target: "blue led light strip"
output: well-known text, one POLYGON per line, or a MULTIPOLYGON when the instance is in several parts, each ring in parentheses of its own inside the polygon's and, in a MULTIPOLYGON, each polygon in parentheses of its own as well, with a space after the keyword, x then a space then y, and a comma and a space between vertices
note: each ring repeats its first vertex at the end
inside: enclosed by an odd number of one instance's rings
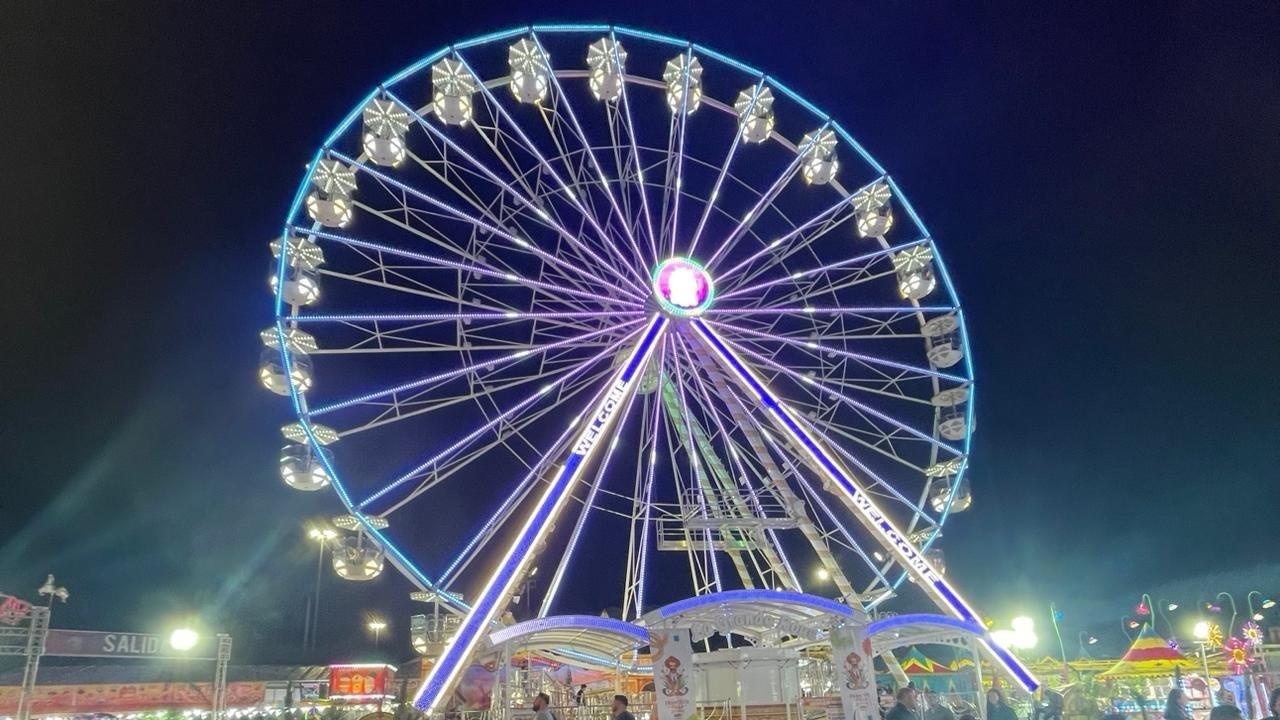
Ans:
POLYGON ((415 695, 413 706, 429 714, 443 710, 442 704, 489 625, 503 608, 502 600, 508 596, 521 577, 528 562, 550 529, 557 515, 571 495, 572 488, 596 448, 604 444, 613 420, 629 394, 640 371, 653 352, 668 323, 664 315, 654 314, 639 343, 591 412, 583 416, 584 426, 572 441, 571 449, 561 468, 537 502, 525 523, 477 597, 474 604, 415 695))
MULTIPOLYGON (((787 408, 707 324, 693 318, 690 324, 721 361, 761 402, 797 447, 801 447, 842 492, 844 500, 870 530, 879 534, 884 544, 917 579, 920 586, 926 589, 942 607, 964 622, 981 625, 980 619, 959 594, 853 480, 834 459, 823 450, 787 408)), ((1024 665, 1006 649, 984 637, 983 643, 998 662, 1029 692, 1039 688, 1039 683, 1024 665)))

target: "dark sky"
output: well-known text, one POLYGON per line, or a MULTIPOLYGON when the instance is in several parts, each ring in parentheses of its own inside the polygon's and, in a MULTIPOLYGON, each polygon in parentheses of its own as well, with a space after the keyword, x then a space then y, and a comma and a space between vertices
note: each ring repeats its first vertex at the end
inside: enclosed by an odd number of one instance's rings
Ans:
MULTIPOLYGON (((834 115, 906 186, 942 248, 969 319, 981 397, 974 455, 974 509, 947 524, 949 572, 981 608, 999 620, 1058 601, 1069 636, 1086 627, 1119 644, 1119 617, 1143 591, 1174 593, 1185 603, 1225 589, 1280 592, 1270 513, 1280 502, 1280 295, 1276 291, 1280 211, 1280 4, 1266 2, 1218 3, 661 3, 418 3, 403 5, 280 3, 0 3, 0 239, 5 263, 0 401, 0 591, 29 595, 50 570, 73 590, 55 625, 103 629, 153 630, 193 612, 237 635, 240 658, 292 662, 315 554, 300 538, 300 522, 333 506, 287 490, 276 478, 277 431, 288 408, 256 385, 257 331, 270 321, 267 249, 307 160, 331 127, 379 80, 447 42, 520 23, 565 20, 617 22, 690 38, 766 69, 834 115)), ((406 652, 404 582, 390 574, 370 587, 327 584, 325 646, 334 657, 362 653, 361 610, 390 613, 398 654, 406 652)))

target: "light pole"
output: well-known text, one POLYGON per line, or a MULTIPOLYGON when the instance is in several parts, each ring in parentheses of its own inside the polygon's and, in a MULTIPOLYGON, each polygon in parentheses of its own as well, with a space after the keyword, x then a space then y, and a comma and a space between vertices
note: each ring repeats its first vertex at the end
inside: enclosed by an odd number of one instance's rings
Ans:
POLYGON ((1207 621, 1198 621, 1193 628, 1193 634, 1199 647, 1202 664, 1204 671, 1204 678, 1206 693, 1209 697, 1211 707, 1216 705, 1216 698, 1210 685, 1211 679, 1207 662, 1207 648, 1210 626, 1207 621))
POLYGON ((382 631, 387 628, 387 623, 380 618, 375 617, 367 622, 367 628, 374 633, 375 641, 375 649, 379 648, 380 644, 380 636, 382 631))
POLYGON ((1232 609, 1232 614, 1227 633, 1227 637, 1231 637, 1234 636, 1234 624, 1237 618, 1238 612, 1236 602, 1233 597, 1233 596, 1226 592, 1221 592, 1217 594, 1216 598, 1227 598, 1230 602, 1232 609))
MULTIPOLYGON (((319 624, 318 620, 324 553, 328 542, 336 538, 338 534, 334 529, 322 524, 314 524, 307 529, 307 537, 318 544, 318 556, 314 595, 310 624, 310 639, 311 649, 315 649, 317 645, 319 624)), ((307 644, 307 631, 304 626, 304 651, 307 644)))
POLYGON ((1275 600, 1265 596, 1259 590, 1252 590, 1247 594, 1246 599, 1252 620, 1256 622, 1261 622, 1265 617, 1261 610, 1265 610, 1273 608, 1276 604, 1275 600), (1260 599, 1259 609, 1255 609, 1253 602, 1253 595, 1257 595, 1260 599))

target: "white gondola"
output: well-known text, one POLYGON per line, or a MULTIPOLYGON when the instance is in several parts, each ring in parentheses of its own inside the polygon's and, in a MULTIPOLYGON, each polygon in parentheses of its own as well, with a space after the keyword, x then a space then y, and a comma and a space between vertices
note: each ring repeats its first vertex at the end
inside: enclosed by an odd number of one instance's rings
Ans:
POLYGON ((928 342, 927 358, 934 367, 941 368, 948 368, 954 366, 964 358, 964 350, 960 339, 958 321, 954 315, 944 315, 930 320, 922 326, 922 333, 928 342))
POLYGON ((899 291, 903 298, 917 300, 924 298, 936 288, 936 279, 932 266, 933 253, 928 244, 918 244, 894 255, 893 262, 897 276, 899 291))
POLYGON ((965 411, 956 406, 943 409, 940 413, 937 426, 939 434, 944 438, 951 441, 961 441, 968 435, 968 429, 965 411))
POLYGON ((301 422, 292 422, 281 427, 281 435, 290 442, 302 444, 310 442, 310 438, 314 438, 317 443, 323 446, 331 445, 337 442, 340 437, 337 431, 331 427, 316 423, 310 423, 311 434, 309 438, 301 422))
POLYGON ((378 165, 389 167, 397 167, 405 160, 407 153, 407 149, 404 137, 397 135, 383 137, 371 132, 365 132, 362 141, 362 147, 365 153, 372 162, 378 165))
POLYGON ((703 92, 701 78, 703 70, 698 58, 683 53, 668 61, 663 76, 663 80, 666 86, 666 97, 668 108, 674 113, 679 114, 682 110, 686 114, 691 114, 700 107, 703 92), (686 91, 688 95, 687 101, 685 97, 686 91))
POLYGON ((473 111, 473 95, 477 89, 475 79, 460 60, 444 59, 432 66, 432 77, 433 93, 432 112, 443 122, 448 125, 465 125, 471 120, 473 111))
POLYGON ((774 100, 772 92, 768 87, 753 86, 740 92, 734 107, 738 115, 743 141, 750 143, 761 143, 768 139, 773 131, 775 120, 772 108, 774 100))
POLYGON ((517 100, 524 103, 537 103, 545 100, 550 83, 549 62, 541 48, 532 40, 525 38, 509 47, 508 64, 510 71, 510 89, 517 100))
POLYGON ((859 236, 864 238, 873 237, 882 238, 892 229, 894 222, 894 216, 890 207, 886 206, 878 210, 856 215, 856 228, 859 236))
POLYGON ((332 544, 332 566, 337 575, 345 580, 364 582, 372 580, 382 573, 385 562, 385 552, 362 532, 336 541, 332 544))
POLYGON ((972 500, 968 478, 963 476, 958 482, 952 481, 941 481, 935 484, 931 491, 930 504, 934 511, 940 513, 946 509, 948 502, 950 502, 950 512, 954 513, 966 511, 972 505, 972 500), (954 501, 951 497, 954 492, 954 501))
POLYGON ((933 566, 940 574, 945 575, 946 571, 945 552, 935 544, 928 549, 924 554, 933 566))
MULTIPOLYGON (((286 249, 287 255, 286 261, 289 266, 298 267, 313 271, 325 263, 324 251, 315 243, 305 237, 289 236, 283 239, 278 238, 270 243, 270 248, 274 259, 278 260, 282 249, 286 249)), ((277 264, 273 263, 271 272, 275 272, 277 264)))
POLYGON ((807 183, 814 185, 826 184, 833 180, 839 168, 839 162, 835 152, 836 136, 832 130, 824 128, 806 134, 799 145, 802 157, 801 173, 807 183))
POLYGON ((309 357, 300 353, 290 353, 288 374, 286 371, 281 353, 277 350, 268 348, 263 350, 260 356, 259 377, 261 384, 270 391, 282 396, 290 395, 291 388, 290 381, 298 393, 305 393, 311 388, 313 381, 313 366, 309 357))
POLYGON ((308 195, 305 202, 308 216, 313 220, 326 227, 337 228, 345 227, 352 220, 353 207, 350 197, 339 195, 329 195, 317 191, 308 195))
POLYGON ((931 403, 936 407, 952 407, 965 403, 969 397, 969 388, 967 384, 951 388, 943 389, 931 397, 931 403))
POLYGON ((320 490, 328 486, 331 481, 324 461, 332 463, 332 451, 323 447, 314 450, 311 445, 306 443, 289 443, 282 447, 280 454, 279 470, 282 480, 291 487, 299 491, 312 492, 320 490))
MULTIPOLYGON (((320 296, 320 288, 318 274, 304 268, 296 267, 285 267, 285 276, 282 295, 285 303, 291 306, 310 306, 317 302, 320 296)), ((279 293, 278 275, 273 273, 269 279, 269 284, 273 293, 279 293)))
POLYGON ((589 70, 589 87, 595 98, 604 101, 613 101, 620 97, 623 85, 623 75, 626 57, 626 52, 620 44, 609 38, 602 38, 588 47, 587 62, 589 70))

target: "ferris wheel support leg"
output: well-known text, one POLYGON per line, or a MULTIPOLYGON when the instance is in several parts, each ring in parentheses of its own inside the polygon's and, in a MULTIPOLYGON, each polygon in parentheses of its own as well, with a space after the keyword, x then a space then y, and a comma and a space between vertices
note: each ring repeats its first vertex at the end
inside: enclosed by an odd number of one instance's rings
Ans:
POLYGON ((608 444, 607 437, 618 411, 624 407, 645 364, 651 357, 669 321, 659 313, 651 319, 639 342, 603 394, 583 417, 585 424, 569 446, 570 450, 561 467, 538 500, 515 538, 487 581, 450 641, 416 693, 413 703, 416 708, 430 715, 442 712, 450 692, 491 623, 503 609, 504 602, 522 578, 530 561, 552 527, 557 516, 571 496, 578 477, 584 470, 598 447, 608 444))
MULTIPOLYGON (((697 336, 731 375, 764 406, 773 422, 807 458, 814 469, 824 475, 834 490, 854 512, 862 524, 913 574, 917 581, 942 609, 962 620, 981 626, 981 620, 968 604, 882 511, 837 460, 795 419, 795 415, 707 324, 695 319, 689 322, 697 336)), ((985 637, 983 643, 996 661, 1028 692, 1038 689, 1039 683, 1024 665, 1008 651, 985 637)))

